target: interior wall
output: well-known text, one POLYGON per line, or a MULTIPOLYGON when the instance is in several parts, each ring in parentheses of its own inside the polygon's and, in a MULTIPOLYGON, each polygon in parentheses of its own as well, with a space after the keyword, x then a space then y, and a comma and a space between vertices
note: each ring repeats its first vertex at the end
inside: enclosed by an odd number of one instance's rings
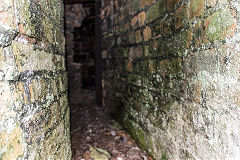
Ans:
POLYGON ((89 13, 84 8, 82 5, 83 4, 77 3, 79 4, 66 4, 65 7, 65 27, 66 47, 67 63, 68 73, 69 83, 70 97, 77 90, 81 89, 82 85, 82 68, 81 63, 75 63, 74 58, 74 53, 75 53, 74 49, 75 43, 74 36, 74 32, 75 28, 77 28, 81 27, 83 21, 89 13))
POLYGON ((239 2, 232 0, 211 1, 207 0, 132 0, 128 1, 122 0, 103 0, 101 9, 102 31, 103 41, 102 46, 103 72, 102 76, 103 98, 103 105, 110 111, 115 112, 121 122, 137 141, 139 145, 156 159, 240 159, 240 152, 239 93, 240 89, 239 82, 239 2))
POLYGON ((63 4, 61 0, 49 1, 42 0, 38 1, 18 0, 13 1, 5 0, 0 0, 0 160, 25 159, 62 159, 71 160, 71 147, 69 127, 69 112, 67 90, 67 78, 65 62, 65 49, 63 9, 63 4))
POLYGON ((95 2, 68 4, 66 0, 65 9, 65 30, 66 44, 67 64, 69 83, 69 88, 70 100, 73 105, 79 104, 79 94, 81 94, 82 89, 95 89, 95 73, 96 75, 95 68, 95 2))

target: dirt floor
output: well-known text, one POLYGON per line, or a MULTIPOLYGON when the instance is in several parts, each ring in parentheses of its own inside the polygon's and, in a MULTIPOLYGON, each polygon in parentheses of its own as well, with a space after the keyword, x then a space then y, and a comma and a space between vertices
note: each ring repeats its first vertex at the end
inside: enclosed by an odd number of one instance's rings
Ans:
POLYGON ((71 125, 72 147, 72 160, 103 160, 107 159, 114 160, 152 160, 146 153, 139 148, 130 136, 130 135, 125 132, 120 125, 105 114, 104 113, 102 108, 94 104, 94 90, 81 90, 71 102, 75 99, 74 103, 70 103, 71 107, 71 125))

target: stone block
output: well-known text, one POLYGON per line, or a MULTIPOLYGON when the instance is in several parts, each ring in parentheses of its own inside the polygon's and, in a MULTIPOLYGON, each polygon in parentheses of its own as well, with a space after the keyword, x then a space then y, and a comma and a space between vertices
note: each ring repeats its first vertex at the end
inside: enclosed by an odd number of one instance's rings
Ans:
POLYGON ((152 35, 150 27, 147 26, 143 31, 143 37, 144 41, 149 41, 151 39, 152 35))

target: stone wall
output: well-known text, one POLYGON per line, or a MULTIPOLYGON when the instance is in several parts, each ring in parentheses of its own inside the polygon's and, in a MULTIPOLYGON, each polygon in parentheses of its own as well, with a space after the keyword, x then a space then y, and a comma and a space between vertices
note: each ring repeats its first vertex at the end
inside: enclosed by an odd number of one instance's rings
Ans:
POLYGON ((70 97, 72 97, 71 95, 74 94, 74 89, 83 87, 82 86, 82 80, 81 82, 82 75, 82 71, 81 64, 79 63, 75 63, 74 60, 74 53, 75 53, 74 49, 75 43, 74 36, 75 28, 81 27, 83 21, 85 17, 89 14, 87 9, 86 9, 81 5, 83 4, 66 4, 65 7, 65 29, 66 45, 67 65, 68 70, 69 86, 70 92, 70 97))
POLYGON ((62 159, 66 160, 71 159, 71 149, 69 129, 69 110, 67 96, 67 78, 65 64, 65 48, 63 28, 63 2, 60 0, 49 1, 41 0, 38 1, 18 0, 11 1, 7 0, 0 0, 0 159, 4 160, 27 159, 31 160, 36 159, 62 159))
POLYGON ((240 90, 239 75, 240 60, 239 49, 239 20, 240 2, 232 0, 113 0, 103 0, 101 14, 103 37, 102 47, 103 71, 102 85, 103 89, 103 104, 107 110, 116 112, 119 119, 137 141, 139 145, 156 159, 240 159, 240 123, 239 119, 240 113, 240 103, 239 94, 240 90))
POLYGON ((95 64, 94 61, 94 22, 94 18, 95 4, 93 3, 88 5, 86 4, 77 3, 75 4, 65 4, 65 27, 66 47, 67 65, 69 84, 69 90, 70 106, 78 105, 80 101, 79 96, 83 88, 94 88, 95 64), (93 85, 89 87, 85 83, 91 83, 92 80, 93 85))

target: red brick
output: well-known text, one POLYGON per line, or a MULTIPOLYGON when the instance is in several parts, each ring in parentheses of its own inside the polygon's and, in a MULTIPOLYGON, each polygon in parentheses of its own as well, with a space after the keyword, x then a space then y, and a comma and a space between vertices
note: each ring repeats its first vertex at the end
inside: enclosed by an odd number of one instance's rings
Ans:
POLYGON ((139 22, 139 26, 143 26, 145 23, 146 17, 146 13, 144 12, 142 12, 138 14, 139 22))
POLYGON ((142 42, 141 30, 137 30, 135 33, 136 43, 138 43, 142 42))
POLYGON ((143 31, 143 35, 144 41, 149 41, 152 36, 150 27, 146 27, 143 31))
POLYGON ((133 28, 135 28, 137 26, 138 18, 137 16, 136 16, 132 18, 130 24, 132 27, 133 28))

